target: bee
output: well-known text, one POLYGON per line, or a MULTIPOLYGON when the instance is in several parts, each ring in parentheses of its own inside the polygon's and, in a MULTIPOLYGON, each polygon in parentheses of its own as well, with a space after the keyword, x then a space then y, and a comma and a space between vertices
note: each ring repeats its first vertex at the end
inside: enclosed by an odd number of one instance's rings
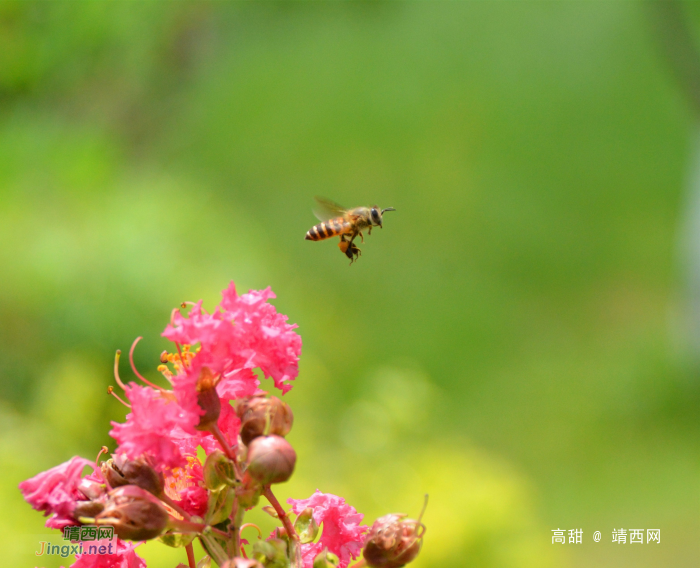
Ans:
POLYGON ((364 239, 363 231, 366 229, 370 235, 372 227, 378 226, 382 229, 383 214, 387 211, 396 211, 393 207, 381 209, 377 206, 369 207, 359 207, 348 210, 330 200, 316 196, 317 206, 314 210, 314 214, 321 222, 310 229, 306 234, 305 239, 314 241, 323 240, 336 236, 340 236, 339 249, 353 262, 361 254, 361 250, 352 242, 359 235, 363 243, 364 239))

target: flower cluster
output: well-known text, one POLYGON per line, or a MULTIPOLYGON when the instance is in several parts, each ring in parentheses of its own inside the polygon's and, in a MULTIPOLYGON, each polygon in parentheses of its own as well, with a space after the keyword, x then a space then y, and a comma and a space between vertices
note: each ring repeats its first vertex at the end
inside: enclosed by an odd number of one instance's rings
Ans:
POLYGON ((77 554, 73 568, 143 568, 147 564, 134 552, 139 542, 157 538, 168 546, 185 548, 190 568, 197 564, 191 542, 198 537, 207 555, 198 566, 212 561, 222 568, 345 568, 363 553, 357 567, 390 568, 405 565, 419 553, 425 526, 402 515, 388 515, 377 520, 371 528, 360 523, 364 517, 340 497, 316 491, 309 499, 288 499, 292 509, 286 512, 272 492, 271 485, 288 481, 294 470, 297 455, 286 437, 293 425, 293 411, 285 402, 260 389, 259 373, 270 379, 282 395, 289 391, 297 374, 302 340, 285 316, 278 313, 269 300, 275 297, 270 289, 238 295, 232 282, 215 311, 207 313, 200 302, 184 304, 175 311, 162 335, 174 343, 173 351, 163 353, 158 368, 170 385, 167 389, 141 377, 133 363, 134 343, 129 354, 132 369, 143 384, 122 382, 118 368, 120 351, 115 360, 115 380, 124 392, 125 402, 110 389, 129 409, 125 423, 114 423, 110 434, 118 444, 111 457, 93 462, 77 456, 20 484, 20 489, 28 504, 48 517, 46 527, 65 530, 79 526, 113 527, 117 542, 110 554, 77 554), (262 496, 269 502, 280 525, 268 538, 250 544, 240 538, 245 512, 256 506, 262 496), (197 456, 207 455, 203 464, 197 456))

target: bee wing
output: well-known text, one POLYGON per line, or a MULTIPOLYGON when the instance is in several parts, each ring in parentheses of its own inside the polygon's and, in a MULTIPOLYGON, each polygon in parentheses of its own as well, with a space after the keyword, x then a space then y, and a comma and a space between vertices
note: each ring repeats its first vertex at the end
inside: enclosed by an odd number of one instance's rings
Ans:
POLYGON ((337 217, 345 215, 348 210, 336 203, 328 199, 315 195, 316 205, 313 209, 313 213, 319 220, 324 221, 337 217))

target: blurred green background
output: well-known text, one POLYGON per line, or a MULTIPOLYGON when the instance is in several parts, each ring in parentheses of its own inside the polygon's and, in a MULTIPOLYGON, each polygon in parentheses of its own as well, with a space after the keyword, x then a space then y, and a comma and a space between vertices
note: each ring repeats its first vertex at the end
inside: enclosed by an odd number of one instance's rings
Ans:
MULTIPOLYGON (((242 290, 272 286, 277 308, 298 324, 304 342, 299 379, 287 398, 297 417, 290 439, 299 453, 297 474, 277 491, 279 499, 308 497, 315 489, 342 495, 371 521, 390 510, 418 515, 425 492, 430 494, 424 550, 413 566, 483 567, 696 566, 700 555, 700 377, 686 329, 689 300, 683 278, 688 260, 679 245, 691 197, 687 186, 695 144, 695 119, 658 42, 653 6, 632 2, 238 3, 184 2, 0 2, 0 449, 0 544, 6 566, 69 566, 70 560, 33 556, 45 531, 42 517, 22 501, 17 483, 76 454, 93 457, 108 438, 109 420, 123 421, 125 409, 107 395, 114 353, 144 335, 135 355, 138 368, 154 379, 170 310, 184 300, 201 299, 212 310, 230 279, 242 290), (363 256, 351 268, 333 242, 305 242, 316 193, 345 204, 397 207, 363 245, 363 256), (613 545, 610 531, 617 528, 661 528, 661 544, 613 545), (551 530, 583 528, 584 544, 551 545, 551 530)), ((175 567, 185 553, 149 543, 140 549, 151 567, 175 567)))

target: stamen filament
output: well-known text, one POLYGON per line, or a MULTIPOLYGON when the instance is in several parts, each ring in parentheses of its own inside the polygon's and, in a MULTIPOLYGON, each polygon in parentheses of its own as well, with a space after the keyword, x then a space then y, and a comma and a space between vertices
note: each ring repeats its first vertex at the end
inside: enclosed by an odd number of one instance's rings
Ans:
POLYGON ((187 369, 187 366, 183 357, 180 344, 177 341, 175 344, 177 348, 178 353, 183 366, 183 369, 187 369))
POLYGON ((105 454, 109 452, 109 451, 108 447, 103 445, 97 455, 95 461, 96 465, 99 464, 99 461, 102 454, 105 454))
POLYGON ((166 390, 161 387, 151 382, 141 375, 136 368, 133 359, 133 354, 137 343, 143 338, 139 335, 133 343, 130 349, 129 356, 130 363, 132 370, 137 377, 142 381, 152 387, 162 391, 166 390))
POLYGON ((175 511, 182 516, 184 520, 189 521, 190 519, 190 515, 172 499, 164 493, 158 497, 175 511))
MULTIPOLYGON (((113 388, 112 386, 108 386, 107 393, 115 397, 116 399, 128 408, 131 408, 131 405, 126 402, 122 399, 115 393, 113 388)), ((122 388, 124 388, 123 386, 122 384, 122 388)))
POLYGON ((259 534, 259 538, 262 538, 262 532, 261 530, 256 524, 252 523, 246 523, 241 526, 239 530, 239 535, 245 528, 249 527, 253 527, 257 530, 259 534))
POLYGON ((427 507, 429 494, 425 494, 424 499, 424 503, 418 518, 417 521, 418 524, 422 524, 421 521, 423 514, 424 514, 427 507))
POLYGON ((126 388, 124 384, 121 380, 119 376, 118 367, 121 354, 121 350, 117 349, 115 357, 114 369, 114 373, 115 379, 118 385, 126 392, 126 388))

